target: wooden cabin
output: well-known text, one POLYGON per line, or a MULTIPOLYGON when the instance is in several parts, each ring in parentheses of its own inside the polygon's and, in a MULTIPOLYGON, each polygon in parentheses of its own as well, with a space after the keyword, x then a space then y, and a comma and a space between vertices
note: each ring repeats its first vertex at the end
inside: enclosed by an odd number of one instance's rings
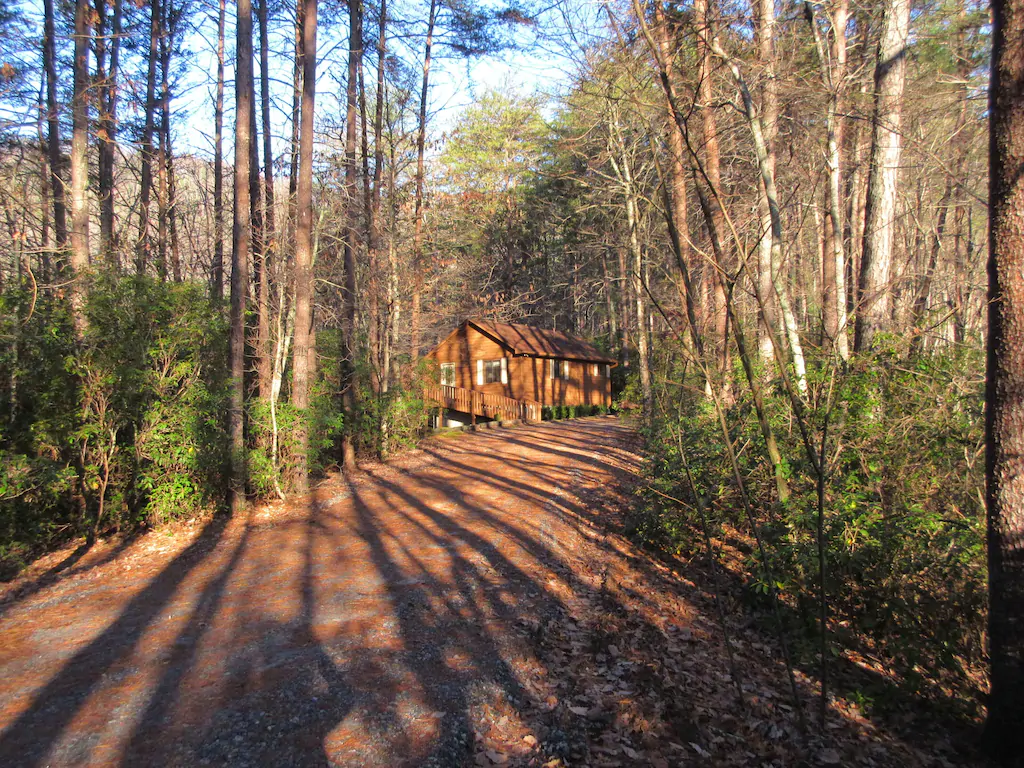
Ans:
POLYGON ((505 419, 540 419, 540 408, 547 406, 611 406, 611 368, 617 362, 589 343, 561 332, 478 319, 467 319, 426 356, 438 363, 441 389, 434 397, 450 412, 447 423, 464 423, 477 417, 505 419))

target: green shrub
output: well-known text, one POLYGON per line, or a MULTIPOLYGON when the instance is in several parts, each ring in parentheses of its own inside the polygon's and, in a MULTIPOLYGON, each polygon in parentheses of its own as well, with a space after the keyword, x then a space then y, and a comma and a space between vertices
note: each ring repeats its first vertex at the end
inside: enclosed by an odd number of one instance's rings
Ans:
POLYGON ((0 377, 7 388, 0 413, 9 426, 0 437, 0 560, 14 566, 65 539, 189 516, 218 506, 224 491, 227 327, 200 287, 136 278, 92 282, 84 309, 87 325, 78 343, 64 303, 42 295, 28 315, 24 297, 15 288, 0 295, 0 377))

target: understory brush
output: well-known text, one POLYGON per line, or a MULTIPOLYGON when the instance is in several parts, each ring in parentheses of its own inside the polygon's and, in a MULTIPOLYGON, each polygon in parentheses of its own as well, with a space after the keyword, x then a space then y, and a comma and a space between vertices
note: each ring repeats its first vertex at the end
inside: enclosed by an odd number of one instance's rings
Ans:
POLYGON ((827 617, 827 663, 838 671, 849 653, 891 673, 902 689, 933 697, 970 715, 977 715, 983 666, 986 601, 983 429, 983 362, 979 352, 924 355, 908 360, 883 352, 840 369, 820 359, 810 368, 802 413, 796 414, 780 382, 761 376, 765 415, 782 457, 778 464, 789 496, 781 501, 775 466, 767 457, 765 433, 739 368, 734 373, 734 399, 722 405, 736 464, 729 458, 716 405, 704 395, 703 383, 680 369, 658 378, 683 383, 659 387, 657 412, 646 426, 648 487, 631 519, 632 534, 649 544, 686 557, 707 557, 704 525, 715 544, 715 555, 753 602, 776 601, 801 661, 820 665, 822 600, 827 617), (821 457, 823 504, 819 505, 818 474, 799 429, 801 417, 815 453, 821 457), (754 523, 743 513, 745 492, 754 523), (764 545, 765 561, 760 558, 757 539, 764 545))

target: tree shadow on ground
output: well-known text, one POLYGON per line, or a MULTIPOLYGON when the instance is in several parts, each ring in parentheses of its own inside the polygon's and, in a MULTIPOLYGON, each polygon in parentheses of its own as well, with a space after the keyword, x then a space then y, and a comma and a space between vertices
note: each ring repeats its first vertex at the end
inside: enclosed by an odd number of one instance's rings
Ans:
POLYGON ((94 544, 84 541, 61 560, 37 576, 15 586, 0 602, 0 618, 2 618, 10 607, 25 600, 48 586, 72 576, 78 576, 104 565, 116 559, 136 540, 136 536, 124 536, 114 544, 108 547, 107 551, 83 564, 78 564, 95 548, 94 544))

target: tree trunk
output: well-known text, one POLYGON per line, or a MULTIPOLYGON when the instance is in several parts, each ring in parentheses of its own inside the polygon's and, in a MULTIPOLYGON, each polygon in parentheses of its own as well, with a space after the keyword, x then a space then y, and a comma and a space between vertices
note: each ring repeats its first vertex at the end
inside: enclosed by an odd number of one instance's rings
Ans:
POLYGON ((272 291, 271 281, 274 273, 275 229, 273 157, 271 118, 269 56, 268 0, 260 0, 259 7, 260 61, 263 146, 263 192, 262 251, 263 255, 259 286, 258 333, 258 375, 261 396, 268 400, 271 396, 272 380, 272 361, 270 331, 270 298, 272 291))
POLYGON ((731 370, 730 351, 728 340, 729 317, 725 275, 732 265, 726 261, 726 252, 720 247, 725 230, 724 215, 717 196, 722 189, 720 153, 717 124, 713 103, 711 51, 706 42, 708 21, 708 0, 694 0, 694 24, 703 31, 696 39, 698 59, 698 109, 701 115, 707 181, 714 191, 709 207, 708 229, 710 233, 713 227, 712 244, 719 244, 712 252, 717 263, 710 265, 715 278, 714 295, 715 336, 719 347, 719 370, 723 380, 723 393, 727 398, 731 396, 729 379, 731 370))
MULTIPOLYGON (((384 154, 383 133, 385 90, 385 69, 387 50, 387 0, 381 0, 379 9, 377 51, 377 78, 373 126, 374 148, 374 159, 368 230, 370 264, 379 265, 381 258, 381 208, 384 154)), ((377 342, 377 355, 379 388, 382 393, 388 392, 390 381, 390 340, 388 330, 391 311, 390 279, 391 265, 389 260, 387 273, 383 279, 385 283, 385 301, 383 311, 377 305, 381 317, 371 317, 371 323, 379 327, 377 342)))
POLYGON ((834 347, 841 359, 847 360, 849 356, 846 304, 846 260, 843 236, 842 205, 841 149, 843 145, 842 96, 846 74, 847 49, 846 32, 848 17, 848 0, 840 0, 836 7, 832 29, 833 35, 832 56, 828 57, 815 18, 814 5, 805 1, 805 12, 815 40, 823 84, 829 92, 826 120, 828 184, 827 205, 825 226, 829 228, 825 238, 829 249, 823 254, 822 289, 823 325, 825 340, 834 347), (829 60, 836 62, 830 67, 829 60))
POLYGON ((988 515, 990 696, 984 737, 988 748, 1008 765, 1018 765, 1024 752, 1024 731, 1021 727, 1021 714, 1024 710, 1024 182, 1019 171, 1024 164, 1024 3, 1019 0, 994 0, 990 106, 990 250, 988 260, 988 346, 986 396, 986 496, 988 515))
POLYGON ((410 326, 410 350, 413 361, 419 358, 421 307, 423 284, 423 225, 425 144, 427 113, 427 102, 431 61, 431 55, 438 0, 431 0, 428 21, 419 107, 417 142, 417 164, 414 206, 413 279, 410 326))
POLYGON ((269 400, 270 391, 271 365, 268 341, 269 331, 269 316, 268 312, 269 290, 267 278, 265 242, 265 224, 262 198, 263 184, 260 169, 259 135, 256 102, 255 73, 250 70, 253 105, 250 127, 251 132, 249 178, 250 201, 250 214, 253 232, 252 246, 253 258, 253 287, 256 300, 256 331, 253 348, 258 394, 265 402, 269 400))
POLYGON ((801 392, 806 391, 806 366, 795 317, 792 310, 783 273, 782 244, 782 223, 774 170, 764 131, 765 122, 755 106, 748 87, 737 60, 724 50, 715 35, 709 31, 705 33, 707 44, 711 46, 712 51, 725 62, 731 73, 742 98, 743 111, 754 145, 762 187, 768 207, 771 230, 771 273, 772 292, 766 296, 759 281, 755 288, 759 308, 766 321, 766 328, 780 368, 788 363, 783 350, 775 348, 775 325, 771 323, 771 314, 767 309, 777 300, 782 328, 789 347, 788 351, 797 377, 797 385, 801 392))
POLYGON ((343 302, 342 355, 342 378, 341 385, 345 423, 342 441, 342 464, 346 471, 356 466, 353 423, 355 418, 355 401, 356 263, 355 255, 360 237, 359 228, 361 206, 358 191, 357 145, 358 141, 358 85, 362 59, 362 0, 349 0, 349 48, 346 99, 345 183, 346 193, 346 234, 343 252, 345 275, 342 297, 343 302))
POLYGON ((152 189, 153 147, 153 134, 155 126, 157 64, 159 56, 161 5, 160 0, 150 0, 150 39, 147 70, 147 78, 144 125, 141 146, 139 222, 139 236, 136 255, 136 272, 140 275, 144 275, 150 261, 152 248, 150 228, 150 201, 152 189))
MULTIPOLYGON (((777 132, 778 112, 778 89, 774 43, 775 21, 774 0, 756 0, 755 36, 761 73, 760 97, 761 103, 760 113, 766 157, 760 164, 774 177, 776 161, 774 145, 777 132)), ((778 327, 777 311, 773 287, 773 239, 772 214, 764 185, 758 188, 758 210, 760 225, 758 248, 757 277, 760 293, 765 299, 759 308, 758 345, 762 362, 770 361, 774 354, 771 329, 778 327)))
MULTIPOLYGON (((55 28, 53 0, 44 0, 44 25, 43 58, 46 80, 47 121, 48 125, 47 144, 51 192, 53 197, 54 231, 57 251, 64 251, 68 241, 64 184, 62 171, 63 165, 60 137, 59 116, 56 92, 55 28)), ((59 261, 59 265, 64 265, 62 256, 59 261)))
POLYGON ((95 0, 98 34, 96 46, 97 72, 99 87, 97 131, 98 153, 98 192, 100 208, 100 246, 102 254, 116 274, 120 266, 115 226, 114 203, 114 167, 116 150, 117 112, 117 98, 122 18, 122 0, 114 0, 113 16, 109 33, 109 45, 106 23, 106 0, 95 0), (109 69, 106 68, 106 54, 109 48, 109 69))
POLYGON ((859 303, 855 326, 855 351, 862 352, 871 348, 876 335, 888 329, 891 323, 891 273, 896 220, 897 190, 901 152, 901 123, 910 9, 910 0, 887 0, 875 72, 875 103, 873 119, 873 132, 866 204, 864 241, 859 279, 859 303))
POLYGON ((73 71, 74 88, 72 109, 73 127, 70 170, 72 194, 71 216, 72 222, 70 239, 71 249, 71 265, 74 278, 70 293, 71 303, 76 330, 79 335, 85 330, 83 273, 89 268, 89 208, 87 195, 88 181, 88 129, 89 125, 88 94, 90 77, 88 60, 91 34, 91 10, 87 0, 76 0, 75 13, 75 37, 73 71))
POLYGON ((303 46, 303 26, 302 15, 304 11, 304 2, 298 2, 296 9, 295 38, 295 64, 293 68, 291 130, 289 178, 289 220, 293 228, 297 219, 296 198, 299 169, 301 106, 304 91, 303 87, 302 78, 304 55, 303 46))
POLYGON ((231 395, 229 428, 232 453, 232 468, 230 486, 232 511, 237 512, 244 508, 247 473, 245 449, 245 358, 246 336, 245 320, 249 278, 248 261, 251 243, 251 231, 249 179, 252 137, 251 126, 253 117, 252 40, 252 13, 251 0, 238 0, 236 7, 236 41, 234 189, 232 268, 230 290, 230 347, 231 395))
POLYGON ((164 0, 161 4, 161 34, 159 42, 160 74, 160 95, 159 102, 160 124, 158 130, 157 170, 158 230, 158 269, 161 279, 166 279, 169 265, 171 277, 180 283, 180 265, 175 265, 175 255, 171 242, 173 212, 170 174, 171 170, 170 97, 170 63, 173 38, 173 0, 164 0))
POLYGON ((308 493, 308 457, 309 447, 308 420, 310 360, 315 351, 311 344, 312 252, 312 161, 313 157, 317 19, 317 0, 302 0, 300 17, 302 49, 311 53, 301 55, 301 71, 302 93, 300 110, 299 151, 296 184, 295 260, 294 269, 295 292, 294 296, 295 316, 292 386, 292 403, 298 412, 296 436, 296 484, 298 493, 308 493))
POLYGON ((225 46, 226 0, 218 1, 217 81, 215 112, 214 184, 214 255, 211 293, 214 300, 218 302, 223 298, 224 266, 224 212, 223 189, 223 133, 224 111, 225 46))

